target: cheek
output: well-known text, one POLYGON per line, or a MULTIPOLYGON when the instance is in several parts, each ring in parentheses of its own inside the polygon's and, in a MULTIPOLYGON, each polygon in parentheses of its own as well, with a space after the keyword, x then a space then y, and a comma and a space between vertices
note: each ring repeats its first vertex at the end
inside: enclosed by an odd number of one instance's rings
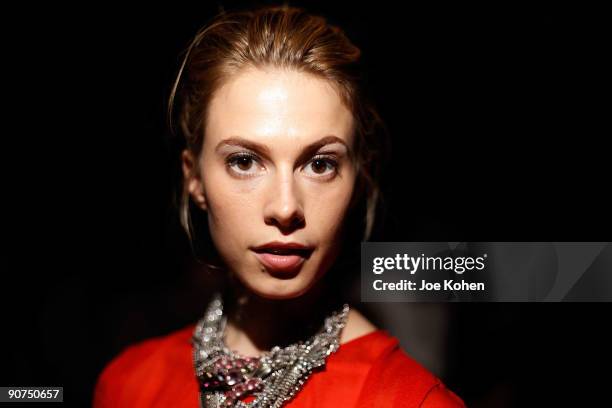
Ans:
POLYGON ((243 218, 243 215, 248 214, 256 208, 259 202, 259 188, 260 180, 256 178, 249 180, 237 182, 228 175, 224 167, 220 164, 212 164, 203 168, 203 178, 206 194, 206 200, 212 216, 217 220, 229 221, 243 218))
POLYGON ((250 224, 259 218, 261 203, 261 195, 255 182, 235 183, 230 182, 224 174, 218 174, 212 169, 204 179, 206 190, 206 197, 208 209, 208 218, 211 235, 220 251, 232 250, 242 246, 242 239, 246 238, 255 226, 250 224))
POLYGON ((309 220, 312 229, 319 230, 320 239, 326 241, 334 240, 341 226, 347 211, 353 191, 353 182, 349 181, 345 182, 343 181, 333 188, 323 186, 319 188, 312 189, 310 193, 309 207, 306 214, 307 224, 309 220))

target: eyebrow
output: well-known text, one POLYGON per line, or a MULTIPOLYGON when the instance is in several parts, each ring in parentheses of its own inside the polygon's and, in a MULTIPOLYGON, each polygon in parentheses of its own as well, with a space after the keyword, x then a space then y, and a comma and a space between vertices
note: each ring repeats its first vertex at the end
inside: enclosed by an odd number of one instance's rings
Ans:
MULTIPOLYGON (((223 140, 217 144, 215 151, 218 151, 222 147, 227 145, 232 146, 241 146, 259 153, 266 156, 270 156, 270 149, 265 145, 240 137, 235 136, 223 140)), ((300 159, 307 155, 311 155, 322 147, 329 144, 336 143, 340 143, 344 145, 349 153, 350 155, 350 150, 345 141, 334 135, 328 135, 304 147, 300 155, 300 159)))

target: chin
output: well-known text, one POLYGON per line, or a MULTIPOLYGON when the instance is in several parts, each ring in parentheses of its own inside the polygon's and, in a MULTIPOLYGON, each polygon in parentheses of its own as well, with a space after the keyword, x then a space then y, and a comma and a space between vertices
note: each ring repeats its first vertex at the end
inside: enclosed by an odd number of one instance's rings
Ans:
POLYGON ((291 277, 286 277, 280 278, 266 272, 257 271, 255 276, 244 276, 238 273, 238 276, 244 286, 253 293, 263 298, 270 299, 291 299, 299 297, 308 291, 312 285, 314 279, 306 277, 306 271, 302 271, 296 275, 291 277))

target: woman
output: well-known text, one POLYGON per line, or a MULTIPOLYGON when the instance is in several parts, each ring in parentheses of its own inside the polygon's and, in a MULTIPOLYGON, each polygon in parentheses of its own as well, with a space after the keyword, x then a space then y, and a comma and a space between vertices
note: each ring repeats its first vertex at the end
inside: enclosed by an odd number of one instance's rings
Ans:
POLYGON ((345 301, 341 290, 351 253, 354 260, 362 237, 367 240, 371 231, 378 192, 376 184, 382 141, 376 113, 361 95, 357 68, 360 52, 338 28, 299 9, 283 6, 220 15, 198 33, 189 47, 170 96, 169 113, 171 130, 174 105, 185 144, 181 159, 184 178, 181 199, 181 221, 191 239, 202 226, 210 243, 206 256, 209 267, 226 278, 201 321, 182 330, 129 347, 107 366, 99 378, 93 402, 96 407, 202 406, 315 407, 461 407, 464 403, 435 377, 399 348, 397 339, 376 326, 345 301), (191 214, 203 216, 201 222, 193 223, 191 214))

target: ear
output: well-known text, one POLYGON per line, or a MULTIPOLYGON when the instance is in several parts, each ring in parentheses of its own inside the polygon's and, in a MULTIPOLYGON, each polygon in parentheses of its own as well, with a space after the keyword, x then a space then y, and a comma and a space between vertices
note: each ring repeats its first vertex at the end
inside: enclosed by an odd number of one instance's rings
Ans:
POLYGON ((206 211, 207 207, 206 202, 203 182, 201 178, 198 166, 198 162, 191 152, 187 149, 184 149, 181 155, 181 159, 184 181, 184 185, 194 201, 202 210, 206 211))

